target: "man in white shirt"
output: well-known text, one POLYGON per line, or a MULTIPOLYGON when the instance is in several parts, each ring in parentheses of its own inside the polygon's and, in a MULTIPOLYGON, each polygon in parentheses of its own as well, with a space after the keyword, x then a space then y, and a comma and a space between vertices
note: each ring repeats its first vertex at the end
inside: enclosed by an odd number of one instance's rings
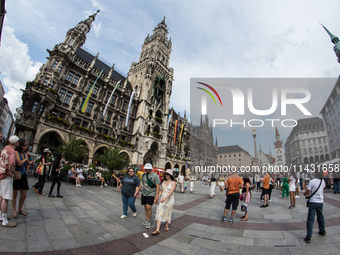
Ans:
POLYGON ((317 215, 317 220, 319 227, 319 231, 318 233, 323 236, 326 234, 325 227, 325 223, 323 213, 323 201, 324 203, 323 191, 325 187, 325 182, 322 178, 322 171, 318 174, 317 169, 313 174, 314 178, 309 182, 307 189, 304 193, 305 196, 311 196, 315 191, 315 194, 310 198, 309 202, 307 224, 306 222, 307 228, 307 234, 305 238, 305 243, 310 243, 310 240, 312 236, 313 230, 314 221, 315 217, 315 212, 317 215), (317 177, 321 177, 321 178, 317 178, 317 177))
POLYGON ((184 193, 184 177, 182 173, 181 173, 179 177, 178 176, 179 189, 179 193, 182 193, 180 192, 184 193))

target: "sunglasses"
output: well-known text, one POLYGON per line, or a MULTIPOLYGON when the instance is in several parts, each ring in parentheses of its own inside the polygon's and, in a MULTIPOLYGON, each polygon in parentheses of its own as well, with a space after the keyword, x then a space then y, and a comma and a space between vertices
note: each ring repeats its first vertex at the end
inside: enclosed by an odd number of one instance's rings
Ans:
POLYGON ((166 175, 170 176, 170 174, 169 173, 165 173, 165 176, 168 176, 166 175))

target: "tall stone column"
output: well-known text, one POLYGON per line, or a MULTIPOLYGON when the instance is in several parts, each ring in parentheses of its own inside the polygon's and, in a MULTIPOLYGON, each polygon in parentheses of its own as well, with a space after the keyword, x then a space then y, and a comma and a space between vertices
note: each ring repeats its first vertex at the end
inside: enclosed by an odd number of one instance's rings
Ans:
POLYGON ((253 128, 253 134, 254 144, 255 158, 257 158, 257 148, 256 137, 255 128, 253 128))

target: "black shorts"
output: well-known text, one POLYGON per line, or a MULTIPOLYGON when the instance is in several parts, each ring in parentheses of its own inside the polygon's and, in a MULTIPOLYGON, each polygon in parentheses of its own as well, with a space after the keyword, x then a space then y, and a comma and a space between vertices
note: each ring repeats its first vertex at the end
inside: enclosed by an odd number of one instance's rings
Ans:
POLYGON ((13 180, 13 189, 16 190, 29 190, 28 182, 27 177, 27 173, 26 175, 25 173, 21 175, 21 179, 19 180, 13 180))
POLYGON ((240 194, 238 193, 234 193, 232 194, 228 194, 227 196, 225 209, 230 209, 231 203, 232 205, 232 210, 237 210, 237 206, 238 208, 240 194))
POLYGON ((149 205, 153 205, 154 203, 154 201, 155 197, 151 196, 145 196, 141 195, 141 205, 147 205, 145 204, 149 205))
POLYGON ((263 188, 263 195, 265 195, 269 194, 269 189, 267 189, 263 188))

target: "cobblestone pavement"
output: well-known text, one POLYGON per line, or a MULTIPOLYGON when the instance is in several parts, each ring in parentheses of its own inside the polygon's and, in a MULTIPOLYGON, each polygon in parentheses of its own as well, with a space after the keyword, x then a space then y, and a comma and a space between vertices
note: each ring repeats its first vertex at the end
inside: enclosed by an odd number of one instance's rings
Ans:
MULTIPOLYGON (((16 219, 10 220, 17 223, 17 227, 12 229, 0 228, 0 252, 15 252, 25 254, 36 254, 36 252, 52 254, 180 254, 306 254, 340 254, 340 195, 325 191, 324 211, 327 235, 319 237, 316 223, 311 244, 305 244, 307 210, 304 197, 297 198, 297 205, 293 210, 288 209, 289 199, 282 200, 278 190, 274 190, 269 208, 262 209, 259 207, 262 203, 259 198, 259 193, 255 192, 249 206, 249 222, 239 222, 242 212, 238 210, 232 224, 220 222, 223 212, 225 195, 219 196, 219 191, 216 187, 216 197, 210 200, 208 195, 210 187, 196 182, 194 193, 175 194, 175 206, 169 232, 164 232, 162 227, 160 236, 150 236, 157 223, 153 221, 151 230, 145 229, 141 223, 145 218, 143 208, 140 204, 140 200, 136 201, 138 216, 133 218, 130 210, 127 219, 120 219, 122 212, 122 201, 116 187, 104 187, 88 185, 80 187, 62 182, 61 192, 64 198, 50 198, 46 196, 39 196, 31 189, 29 190, 24 209, 28 214, 26 218, 21 215, 16 219), (145 238, 142 233, 146 233, 151 237, 145 238)), ((47 194, 52 182, 46 182, 44 190, 47 194)), ((36 178, 29 177, 30 187, 36 182, 36 178)), ((8 216, 12 216, 12 210, 10 205, 8 216)), ((157 207, 153 206, 153 218, 157 207)))

